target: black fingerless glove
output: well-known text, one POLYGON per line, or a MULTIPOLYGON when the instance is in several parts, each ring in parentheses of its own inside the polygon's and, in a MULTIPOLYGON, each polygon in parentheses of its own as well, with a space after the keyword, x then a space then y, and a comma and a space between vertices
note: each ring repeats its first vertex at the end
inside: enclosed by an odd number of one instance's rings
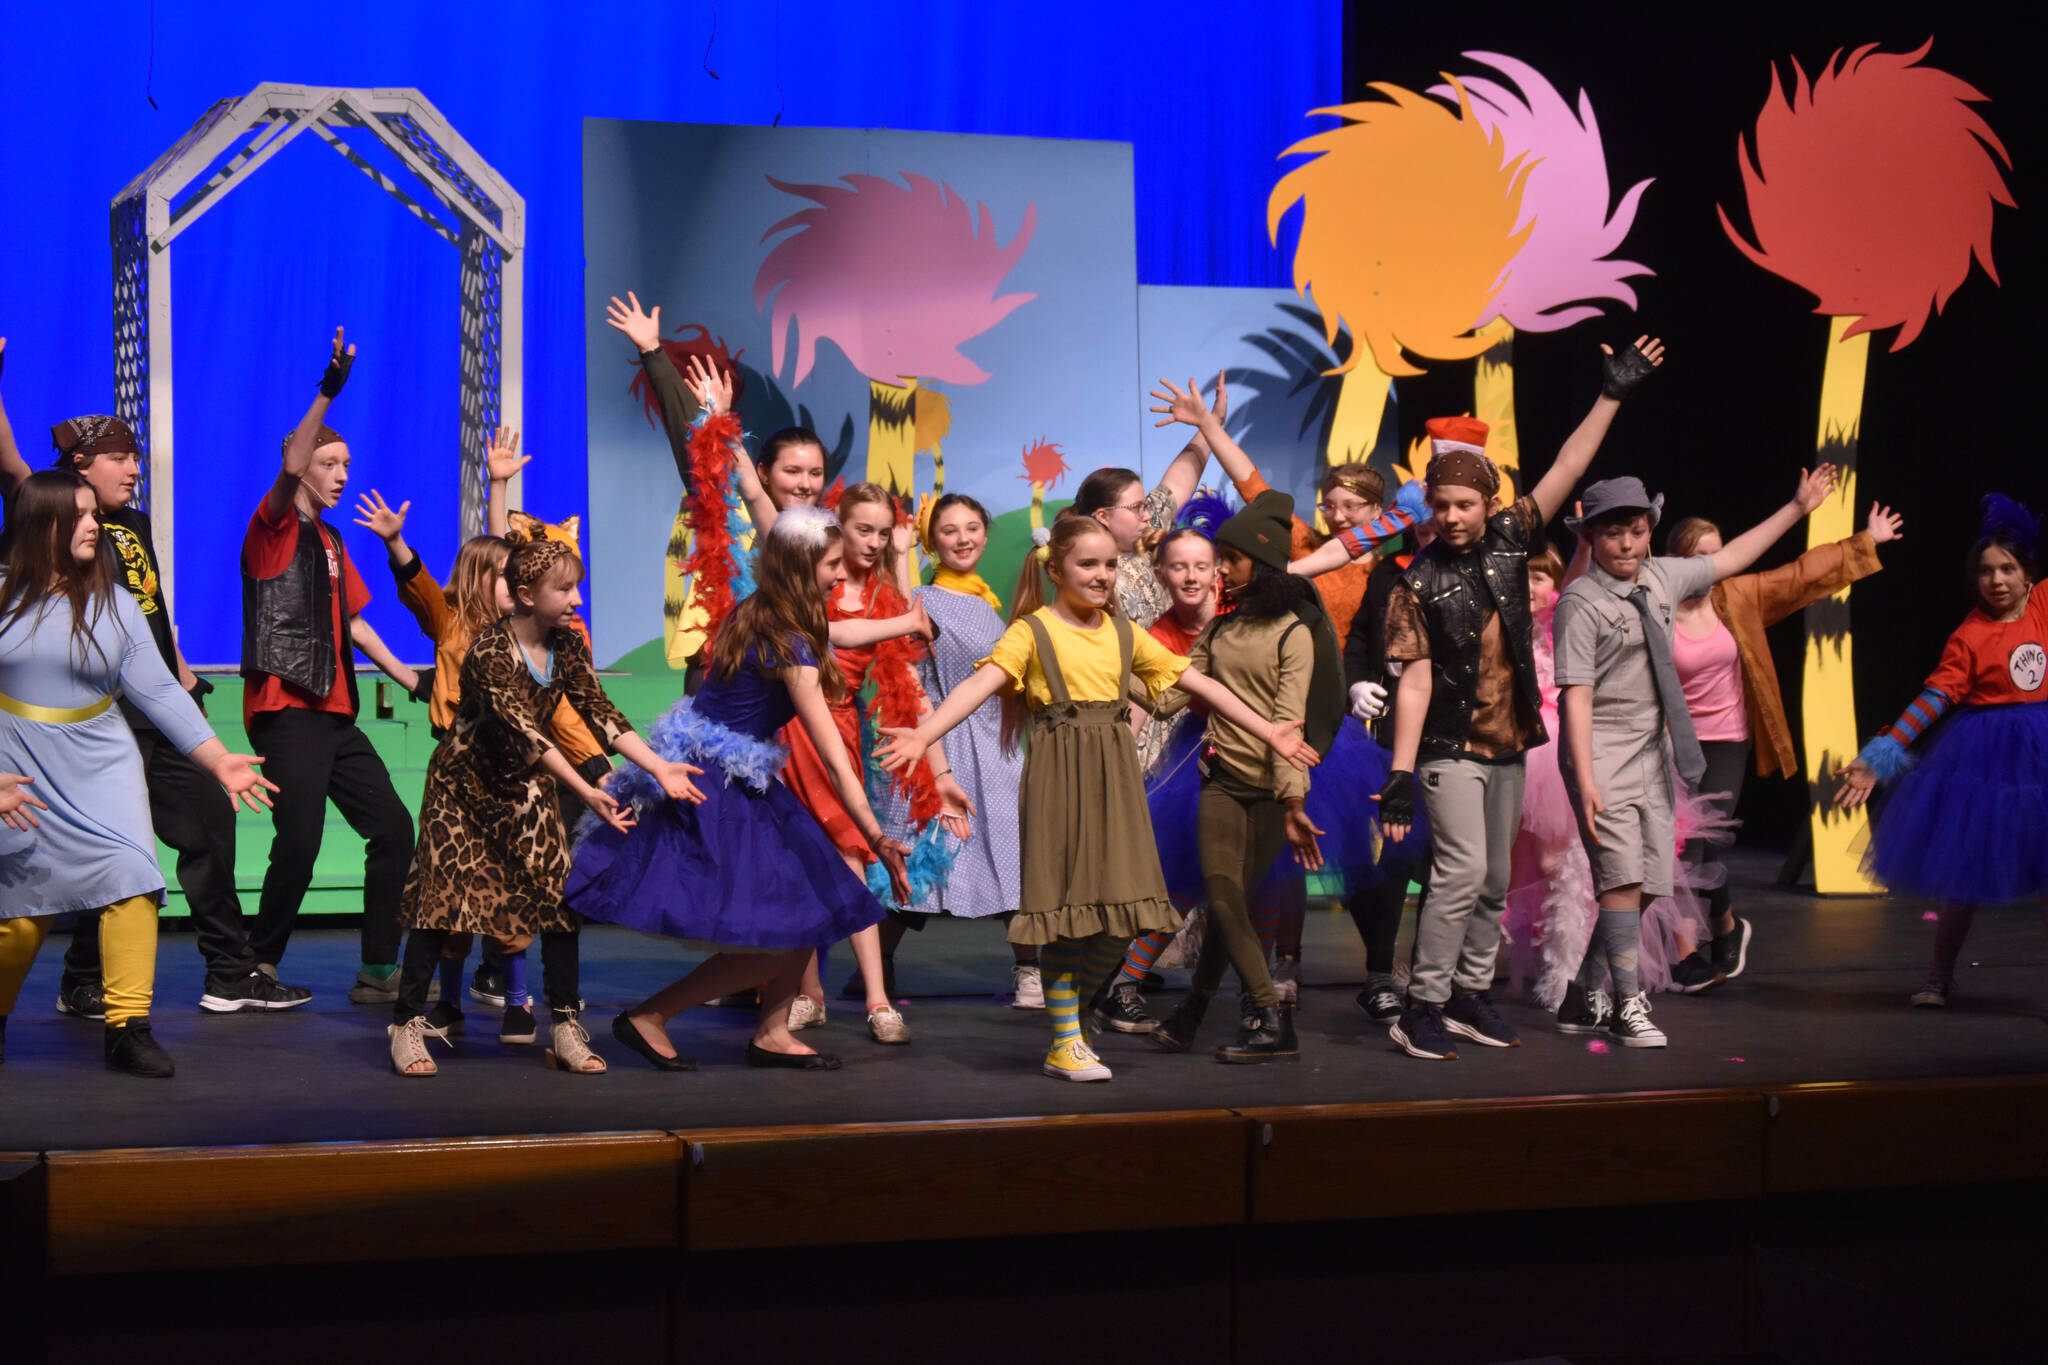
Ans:
POLYGON ((319 392, 331 400, 338 397, 346 383, 352 366, 353 356, 344 348, 331 355, 328 365, 318 384, 319 392))
POLYGON ((188 693, 203 715, 206 711, 205 698, 217 689, 204 675, 195 675, 195 683, 188 693))
POLYGON ((1392 771, 1388 776, 1380 794, 1379 805, 1379 818, 1382 826, 1391 824, 1413 826, 1415 822, 1415 777, 1413 771, 1392 771))
POLYGON ((1637 346, 1631 344, 1617 353, 1603 355, 1603 395, 1620 401, 1628 399, 1657 369, 1637 346))
POLYGON ((437 671, 435 666, 430 665, 416 671, 416 683, 410 694, 414 701, 422 703, 430 703, 437 671))

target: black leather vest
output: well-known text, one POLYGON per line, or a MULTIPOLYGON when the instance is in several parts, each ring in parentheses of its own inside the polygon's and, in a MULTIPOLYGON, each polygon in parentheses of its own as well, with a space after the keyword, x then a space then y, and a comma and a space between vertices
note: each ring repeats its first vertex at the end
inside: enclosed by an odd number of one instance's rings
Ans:
POLYGON ((302 513, 298 513, 298 538, 293 558, 284 570, 272 578, 254 578, 243 562, 243 612, 242 675, 268 673, 315 698, 324 698, 335 686, 338 644, 333 633, 333 596, 337 589, 330 574, 322 529, 302 513))
POLYGON ((1471 550, 1488 598, 1482 601, 1446 546, 1438 540, 1417 556, 1404 577, 1422 609, 1435 675, 1420 748, 1424 756, 1462 756, 1476 705, 1483 628, 1489 607, 1499 614, 1504 645, 1513 669, 1515 706, 1530 748, 1549 739, 1541 717, 1541 696, 1533 655, 1527 571, 1528 551, 1507 529, 1513 524, 1509 512, 1491 518, 1480 544, 1471 550))

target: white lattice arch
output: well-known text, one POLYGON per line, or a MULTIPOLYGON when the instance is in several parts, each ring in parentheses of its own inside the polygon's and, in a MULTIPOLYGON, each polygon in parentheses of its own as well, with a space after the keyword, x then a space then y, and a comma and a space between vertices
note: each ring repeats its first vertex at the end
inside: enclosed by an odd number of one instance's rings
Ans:
POLYGON ((494 426, 522 426, 523 200, 418 90, 315 88, 263 82, 246 95, 219 100, 172 146, 115 197, 112 206, 116 407, 138 436, 145 472, 137 497, 148 512, 167 591, 175 573, 171 266, 173 240, 296 137, 310 130, 459 251, 461 264, 461 512, 465 536, 483 530, 484 456, 494 426), (406 168, 440 211, 423 204, 353 149, 336 130, 368 130, 406 168), (198 184, 198 177, 218 161, 220 167, 198 184))

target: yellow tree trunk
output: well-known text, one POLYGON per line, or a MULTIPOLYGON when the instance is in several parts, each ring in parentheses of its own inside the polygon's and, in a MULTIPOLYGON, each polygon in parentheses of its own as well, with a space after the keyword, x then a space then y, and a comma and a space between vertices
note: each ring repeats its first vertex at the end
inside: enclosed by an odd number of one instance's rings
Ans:
POLYGON ((1515 419, 1513 366, 1515 331, 1504 319, 1497 319, 1478 334, 1493 339, 1493 345, 1478 358, 1474 378, 1474 416, 1488 424, 1487 453, 1499 469, 1503 480, 1498 499, 1503 507, 1511 504, 1521 489, 1518 435, 1515 419))
MULTIPOLYGON (((1801 714, 1805 769, 1809 790, 1815 890, 1822 894, 1868 894, 1878 889, 1860 867, 1868 829, 1866 811, 1839 812, 1832 804, 1833 771, 1852 760, 1859 748, 1853 686, 1849 589, 1808 610, 1801 714)), ((1834 462, 1841 470, 1835 493, 1808 520, 1808 548, 1840 541, 1855 532, 1856 455, 1870 338, 1868 332, 1849 339, 1843 335, 1856 317, 1831 318, 1817 437, 1817 459, 1834 462)))
POLYGON ((664 566, 664 634, 666 663, 671 669, 682 670, 701 647, 704 639, 704 613, 688 600, 688 579, 681 568, 690 551, 689 495, 686 491, 673 523, 664 566))
POLYGON ((911 378, 898 386, 870 379, 870 430, 867 460, 867 479, 902 497, 913 497, 915 445, 915 397, 919 381, 911 378))
POLYGON ((1342 376, 1334 418, 1327 447, 1327 460, 1332 465, 1369 459, 1376 445, 1390 392, 1391 378, 1378 368, 1370 351, 1361 346, 1357 365, 1342 376))

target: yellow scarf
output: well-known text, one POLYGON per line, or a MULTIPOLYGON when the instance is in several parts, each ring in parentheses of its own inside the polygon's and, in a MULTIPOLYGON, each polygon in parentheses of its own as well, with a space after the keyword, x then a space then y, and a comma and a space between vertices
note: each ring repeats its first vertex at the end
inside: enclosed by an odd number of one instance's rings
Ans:
POLYGON ((963 573, 941 564, 935 570, 931 586, 981 598, 1000 616, 1004 610, 1002 602, 987 582, 976 573, 963 573))

